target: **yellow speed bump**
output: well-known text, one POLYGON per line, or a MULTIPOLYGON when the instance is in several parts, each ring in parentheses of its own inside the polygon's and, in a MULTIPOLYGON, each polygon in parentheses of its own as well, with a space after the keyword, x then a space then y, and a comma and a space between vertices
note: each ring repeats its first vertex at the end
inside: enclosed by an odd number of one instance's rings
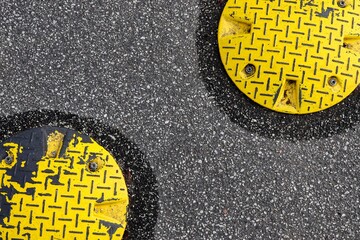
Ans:
POLYGON ((239 0, 229 0, 224 9, 219 23, 218 40, 221 58, 228 75, 240 90, 254 101, 263 106, 276 111, 294 114, 303 114, 320 111, 338 103, 348 96, 359 84, 360 58, 360 0, 316 0, 292 1, 278 0, 274 1, 266 0, 251 1, 239 0))
POLYGON ((127 189, 122 172, 113 156, 91 138, 69 129, 47 127, 47 128, 32 129, 16 135, 3 142, 0 147, 0 239, 108 239, 122 239, 126 226, 126 219, 127 207, 129 202, 127 189))

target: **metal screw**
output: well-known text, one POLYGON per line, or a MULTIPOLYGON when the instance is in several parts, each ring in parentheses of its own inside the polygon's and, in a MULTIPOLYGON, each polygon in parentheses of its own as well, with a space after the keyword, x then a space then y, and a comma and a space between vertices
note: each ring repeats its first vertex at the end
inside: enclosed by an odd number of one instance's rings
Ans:
POLYGON ((336 85, 338 81, 337 77, 334 77, 334 76, 330 78, 328 82, 331 87, 332 85, 332 87, 336 85))
POLYGON ((253 64, 250 64, 246 65, 245 69, 245 73, 248 75, 250 75, 254 74, 256 69, 254 65, 253 64))
POLYGON ((347 4, 345 0, 339 0, 338 2, 338 6, 342 8, 344 8, 348 5, 347 4))
POLYGON ((95 162, 90 162, 88 166, 90 171, 94 172, 98 170, 98 164, 95 162))
POLYGON ((5 160, 6 164, 10 164, 9 165, 13 163, 14 160, 13 157, 12 157, 9 155, 5 157, 5 160))

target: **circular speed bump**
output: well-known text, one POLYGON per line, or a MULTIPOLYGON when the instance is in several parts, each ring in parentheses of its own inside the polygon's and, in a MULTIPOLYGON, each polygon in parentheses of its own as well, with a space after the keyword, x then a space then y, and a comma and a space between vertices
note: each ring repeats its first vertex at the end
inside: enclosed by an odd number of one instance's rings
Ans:
POLYGON ((122 239, 126 226, 127 207, 129 202, 127 189, 122 172, 116 161, 110 153, 89 137, 69 129, 48 127, 28 130, 18 134, 0 144, 0 239, 122 239))
POLYGON ((228 0, 219 22, 218 40, 221 59, 229 76, 240 90, 257 103, 270 109, 281 112, 295 114, 303 114, 320 111, 338 103, 348 96, 359 84, 360 60, 360 0, 317 0, 291 1, 279 0, 275 1, 263 0, 254 1, 236 0, 228 0))

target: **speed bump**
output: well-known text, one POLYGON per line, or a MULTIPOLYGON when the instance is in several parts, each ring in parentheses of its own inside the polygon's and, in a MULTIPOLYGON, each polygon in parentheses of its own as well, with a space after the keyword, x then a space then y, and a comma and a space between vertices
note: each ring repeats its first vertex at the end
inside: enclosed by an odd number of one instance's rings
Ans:
POLYGON ((360 0, 305 0, 301 1, 275 0, 259 0, 255 1, 235 0, 229 0, 224 9, 220 20, 218 32, 218 43, 222 62, 228 74, 237 87, 252 100, 265 107, 280 112, 294 114, 305 114, 320 111, 330 107, 345 99, 359 85, 360 59, 360 0))
POLYGON ((8 240, 15 239, 122 239, 126 226, 127 207, 129 202, 127 187, 121 170, 115 159, 110 153, 88 136, 69 129, 48 127, 26 130, 10 138, 0 144, 0 239, 8 240))

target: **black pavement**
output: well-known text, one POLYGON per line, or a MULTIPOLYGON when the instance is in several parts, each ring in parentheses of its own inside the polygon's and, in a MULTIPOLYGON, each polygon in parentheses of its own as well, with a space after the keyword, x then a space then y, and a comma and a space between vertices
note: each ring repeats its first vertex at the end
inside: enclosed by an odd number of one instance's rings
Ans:
POLYGON ((88 1, 80 4, 75 1, 14 1, 0 2, 0 111, 2 116, 10 116, 31 110, 43 109, 64 111, 85 118, 94 118, 118 130, 141 150, 151 167, 158 183, 159 203, 158 218, 154 232, 156 239, 353 239, 360 239, 359 177, 360 173, 359 153, 360 149, 359 105, 357 92, 344 102, 325 112, 304 116, 290 116, 269 111, 253 103, 233 86, 222 67, 217 51, 216 29, 223 4, 215 0, 172 0, 88 1))

